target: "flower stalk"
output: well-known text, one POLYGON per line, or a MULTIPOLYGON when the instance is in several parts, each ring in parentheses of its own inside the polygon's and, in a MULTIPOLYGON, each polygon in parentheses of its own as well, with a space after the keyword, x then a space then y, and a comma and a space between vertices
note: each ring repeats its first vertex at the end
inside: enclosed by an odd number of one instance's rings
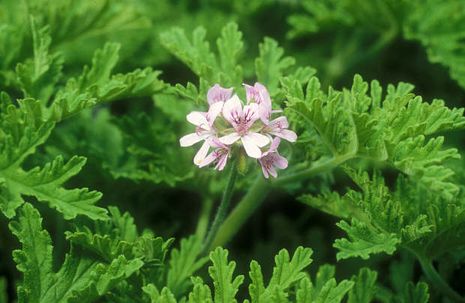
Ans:
POLYGON ((224 192, 223 193, 222 199, 218 208, 216 214, 209 231, 206 236, 204 241, 203 248, 203 255, 207 254, 211 250, 211 245, 218 232, 218 231, 224 220, 228 211, 234 188, 237 177, 238 172, 236 164, 236 161, 233 161, 233 165, 231 167, 231 173, 230 171, 229 179, 224 192))
POLYGON ((424 273, 433 286, 443 294, 454 302, 461 303, 465 303, 465 298, 459 295, 456 291, 451 288, 448 284, 440 275, 436 270, 429 259, 425 256, 416 254, 421 266, 424 273))

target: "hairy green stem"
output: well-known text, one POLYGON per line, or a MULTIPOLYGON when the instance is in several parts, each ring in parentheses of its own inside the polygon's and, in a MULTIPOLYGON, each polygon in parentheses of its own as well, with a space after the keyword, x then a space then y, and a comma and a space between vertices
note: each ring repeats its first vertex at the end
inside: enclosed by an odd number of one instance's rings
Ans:
POLYGON ((208 229, 209 219, 212 209, 213 203, 213 201, 209 196, 202 201, 202 206, 195 233, 198 238, 204 238, 206 234, 208 229))
POLYGON ((223 191, 223 196, 212 224, 210 229, 205 239, 203 249, 203 255, 209 252, 213 240, 217 234, 219 229, 223 222, 226 216, 227 211, 228 211, 238 171, 234 161, 231 166, 231 170, 229 178, 228 183, 224 192, 223 191))
POLYGON ((237 233, 240 228, 248 219, 253 213, 262 203, 273 186, 279 186, 316 175, 326 171, 331 170, 349 159, 353 158, 353 155, 345 155, 332 158, 317 165, 296 173, 285 176, 277 179, 270 184, 270 182, 266 182, 264 178, 260 175, 249 189, 247 193, 226 219, 220 228, 212 244, 211 249, 215 247, 224 245, 237 233))
POLYGON ((449 286, 447 282, 443 279, 433 266, 431 262, 427 257, 423 256, 417 254, 417 257, 420 263, 424 273, 428 279, 429 279, 433 286, 443 294, 453 301, 462 303, 465 302, 465 299, 449 286))
POLYGON ((273 186, 278 186, 304 179, 324 172, 329 171, 340 165, 350 159, 354 158, 355 155, 349 154, 347 155, 339 156, 331 158, 327 160, 309 168, 292 174, 286 175, 273 181, 273 186))
POLYGON ((260 175, 249 189, 247 193, 226 219, 220 228, 210 248, 212 249, 218 246, 222 246, 228 242, 232 238, 251 215, 261 204, 270 190, 269 183, 265 182, 264 178, 260 175))

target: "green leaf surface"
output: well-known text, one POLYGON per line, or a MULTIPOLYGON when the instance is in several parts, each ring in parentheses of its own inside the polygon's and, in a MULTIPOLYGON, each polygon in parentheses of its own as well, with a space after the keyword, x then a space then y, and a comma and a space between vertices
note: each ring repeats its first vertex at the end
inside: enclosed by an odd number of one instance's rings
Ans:
POLYGON ((337 258, 339 260, 354 257, 359 257, 363 259, 368 259, 370 255, 382 252, 389 254, 392 254, 396 249, 400 241, 395 234, 388 234, 382 233, 368 226, 364 223, 353 219, 350 225, 345 221, 341 221, 337 225, 347 233, 349 239, 337 239, 334 244, 334 247, 338 249, 337 258))
POLYGON ((234 261, 228 262, 228 252, 222 248, 218 248, 209 254, 213 265, 209 267, 209 273, 213 281, 214 288, 215 290, 214 294, 214 298, 215 302, 224 303, 230 303, 237 302, 236 298, 235 298, 239 287, 243 282, 244 278, 245 277, 241 275, 234 277, 234 270, 236 265, 234 261))
POLYGON ((181 240, 180 247, 179 249, 173 249, 171 253, 169 264, 170 264, 167 276, 167 285, 174 295, 178 297, 184 294, 190 285, 191 281, 188 279, 205 264, 208 259, 199 257, 202 251, 202 241, 195 237, 189 237, 191 238, 181 240))

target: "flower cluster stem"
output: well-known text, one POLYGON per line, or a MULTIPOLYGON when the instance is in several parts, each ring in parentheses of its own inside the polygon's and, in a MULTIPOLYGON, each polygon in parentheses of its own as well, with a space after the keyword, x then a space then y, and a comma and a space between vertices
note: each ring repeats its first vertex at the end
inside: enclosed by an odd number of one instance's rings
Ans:
POLYGON ((210 251, 213 240, 217 234, 219 229, 225 218, 229 207, 238 173, 235 160, 231 166, 231 170, 228 182, 224 192, 223 193, 222 199, 218 208, 214 219, 209 231, 206 236, 204 243, 203 254, 207 254, 210 251))
POLYGON ((240 202, 230 214, 221 226, 210 248, 212 249, 218 246, 225 245, 238 231, 251 215, 261 204, 269 192, 270 190, 269 184, 265 182, 264 178, 260 175, 240 202))
POLYGON ((421 265, 423 271, 426 276, 435 288, 445 295, 454 302, 461 303, 465 303, 465 298, 459 295, 456 291, 451 288, 448 284, 440 275, 436 270, 429 259, 427 257, 416 255, 421 265))

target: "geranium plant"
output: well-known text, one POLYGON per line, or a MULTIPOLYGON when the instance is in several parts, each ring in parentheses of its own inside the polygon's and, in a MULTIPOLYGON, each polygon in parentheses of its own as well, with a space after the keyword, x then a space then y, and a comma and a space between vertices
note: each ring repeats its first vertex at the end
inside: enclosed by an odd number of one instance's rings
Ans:
POLYGON ((411 302, 465 302, 465 169, 462 157, 465 120, 463 113, 465 2, 456 0, 400 1, 206 1, 13 1, 0 2, 0 264, 0 302, 187 302, 191 303, 270 302, 326 303, 411 302))

